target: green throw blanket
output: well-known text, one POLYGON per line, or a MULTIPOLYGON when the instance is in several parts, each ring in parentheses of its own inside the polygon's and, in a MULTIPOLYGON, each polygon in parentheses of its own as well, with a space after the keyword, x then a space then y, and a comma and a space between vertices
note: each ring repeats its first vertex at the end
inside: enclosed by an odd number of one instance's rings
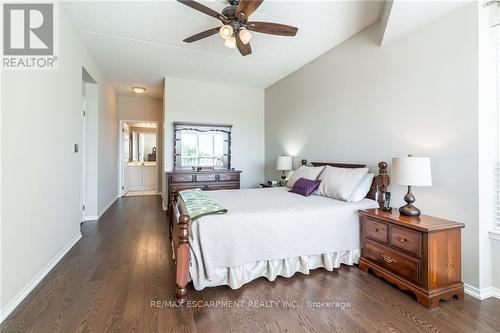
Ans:
POLYGON ((207 196, 201 189, 197 188, 195 189, 184 190, 179 192, 183 200, 189 216, 193 222, 197 218, 207 215, 218 214, 223 214, 227 213, 227 209, 223 208, 214 201, 207 196))

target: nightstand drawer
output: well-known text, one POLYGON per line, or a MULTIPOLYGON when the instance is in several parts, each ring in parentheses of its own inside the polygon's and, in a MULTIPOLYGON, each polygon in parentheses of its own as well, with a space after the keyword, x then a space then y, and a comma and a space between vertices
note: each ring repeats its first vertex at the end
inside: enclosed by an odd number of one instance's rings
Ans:
POLYGON ((388 242, 388 226, 386 223, 380 222, 379 221, 368 218, 367 217, 365 224, 365 231, 366 237, 386 243, 388 242))
POLYGON ((364 257, 369 259, 403 277, 418 284, 419 282, 419 278, 420 260, 411 257, 398 252, 390 248, 369 240, 366 240, 366 246, 364 250, 364 257))
POLYGON ((418 256, 421 254, 420 247, 421 241, 420 243, 421 236, 420 232, 396 226, 391 226, 391 231, 390 244, 393 246, 418 256))

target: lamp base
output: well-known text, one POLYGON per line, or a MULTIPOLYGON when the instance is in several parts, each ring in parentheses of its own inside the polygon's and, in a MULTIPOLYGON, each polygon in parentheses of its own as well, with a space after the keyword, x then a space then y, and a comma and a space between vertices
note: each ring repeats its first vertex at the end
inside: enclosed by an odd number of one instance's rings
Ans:
POLYGON ((408 203, 408 204, 401 207, 399 209, 400 214, 406 216, 417 217, 421 215, 421 211, 410 203, 408 203))
POLYGON ((406 216, 417 217, 421 215, 421 211, 413 205, 413 202, 415 202, 415 197, 413 196, 411 186, 408 186, 408 193, 405 195, 404 200, 407 204, 399 208, 399 210, 400 214, 406 216))

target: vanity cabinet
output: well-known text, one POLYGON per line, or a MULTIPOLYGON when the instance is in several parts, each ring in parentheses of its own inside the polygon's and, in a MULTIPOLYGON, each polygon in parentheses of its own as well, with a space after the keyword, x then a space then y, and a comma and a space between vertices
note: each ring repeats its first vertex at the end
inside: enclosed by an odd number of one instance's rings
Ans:
POLYGON ((128 164, 128 191, 150 191, 157 190, 157 182, 158 176, 156 162, 154 165, 150 164, 128 164))

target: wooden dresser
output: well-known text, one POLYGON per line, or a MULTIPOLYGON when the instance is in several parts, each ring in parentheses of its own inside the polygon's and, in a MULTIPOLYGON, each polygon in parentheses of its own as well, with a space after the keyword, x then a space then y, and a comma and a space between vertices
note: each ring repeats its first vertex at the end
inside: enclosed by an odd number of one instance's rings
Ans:
POLYGON ((179 191, 187 189, 198 188, 205 190, 234 189, 240 189, 240 177, 241 171, 221 169, 223 170, 200 171, 184 170, 178 170, 170 172, 167 172, 168 191, 171 193, 175 190, 179 191))
POLYGON ((359 210, 361 223, 362 256, 358 267, 364 271, 372 270, 375 275, 384 278, 388 281, 395 284, 401 289, 413 292, 416 296, 417 302, 430 309, 439 305, 439 300, 448 300, 455 296, 458 300, 464 297, 464 288, 461 279, 461 230, 464 224, 424 215, 416 218, 400 215, 396 208, 388 212, 377 209, 359 210))

